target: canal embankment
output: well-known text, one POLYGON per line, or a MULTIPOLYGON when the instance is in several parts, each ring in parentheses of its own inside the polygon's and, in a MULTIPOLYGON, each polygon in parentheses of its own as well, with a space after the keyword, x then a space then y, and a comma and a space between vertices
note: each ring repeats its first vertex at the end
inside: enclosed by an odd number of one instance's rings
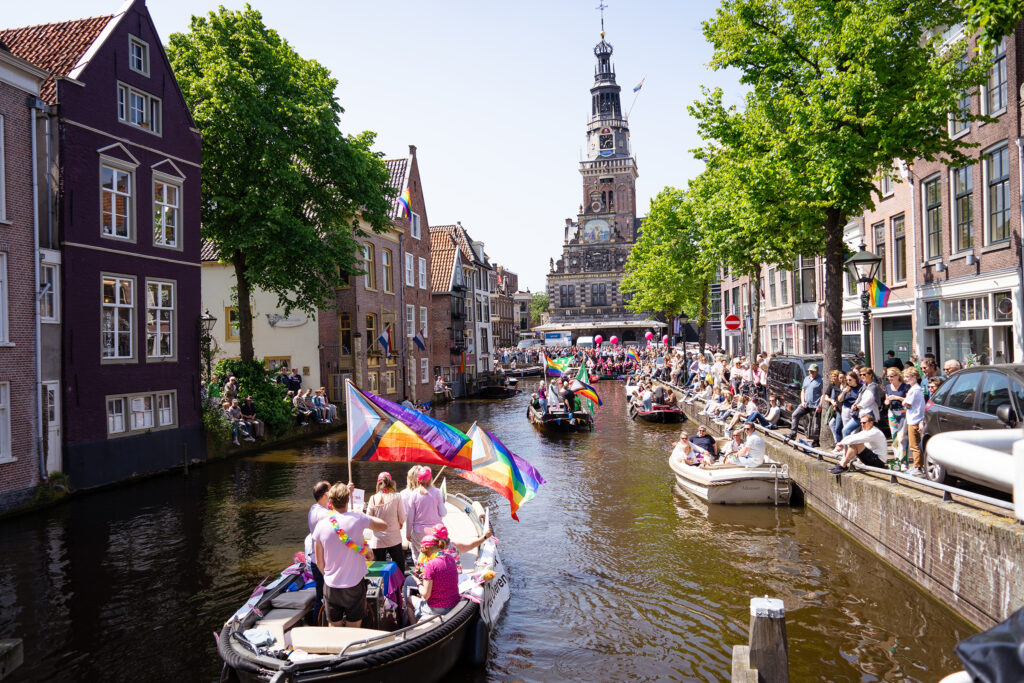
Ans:
MULTIPOLYGON (((860 471, 835 476, 828 471, 836 462, 797 449, 774 433, 765 431, 769 457, 785 464, 806 505, 844 531, 879 558, 890 565, 976 627, 984 630, 1003 620, 1024 603, 1024 536, 1024 529, 1008 511, 918 485, 907 479, 860 471)), ((713 434, 721 435, 721 427, 699 414, 703 404, 683 404, 684 413, 696 424, 705 424, 713 434)))

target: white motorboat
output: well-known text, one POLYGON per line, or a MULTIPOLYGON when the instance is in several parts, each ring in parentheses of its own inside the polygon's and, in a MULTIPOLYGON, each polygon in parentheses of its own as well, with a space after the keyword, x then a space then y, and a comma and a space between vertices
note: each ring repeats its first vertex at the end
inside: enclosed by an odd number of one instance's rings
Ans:
POLYGON ((627 398, 632 398, 637 390, 637 385, 636 378, 633 374, 627 377, 625 387, 625 394, 627 398))
POLYGON ((708 503, 737 505, 748 504, 788 504, 792 488, 787 465, 768 459, 761 466, 749 467, 741 465, 716 465, 707 468, 695 465, 688 465, 670 455, 669 463, 679 487, 692 493, 708 503))

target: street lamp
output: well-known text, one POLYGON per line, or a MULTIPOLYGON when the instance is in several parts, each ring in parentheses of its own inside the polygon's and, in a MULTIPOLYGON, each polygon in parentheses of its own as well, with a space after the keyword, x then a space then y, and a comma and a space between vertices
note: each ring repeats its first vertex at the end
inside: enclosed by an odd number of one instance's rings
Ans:
POLYGON ((208 380, 211 375, 212 353, 211 349, 212 331, 218 319, 207 310, 199 316, 199 323, 201 331, 201 342, 203 346, 202 351, 206 366, 206 376, 208 380))
POLYGON ((869 366, 871 363, 870 340, 870 300, 868 290, 871 283, 876 277, 882 258, 876 254, 866 250, 865 244, 861 243, 858 251, 845 261, 844 265, 852 278, 863 285, 861 297, 862 329, 865 361, 869 366))

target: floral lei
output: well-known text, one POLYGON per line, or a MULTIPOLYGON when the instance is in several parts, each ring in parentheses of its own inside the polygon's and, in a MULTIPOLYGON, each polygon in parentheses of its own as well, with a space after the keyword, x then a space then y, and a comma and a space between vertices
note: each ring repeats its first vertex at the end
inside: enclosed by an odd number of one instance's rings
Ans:
POLYGON ((337 519, 334 515, 330 515, 329 518, 332 528, 344 545, 351 549, 354 552, 368 559, 373 557, 372 552, 364 540, 361 547, 356 544, 340 526, 337 519))

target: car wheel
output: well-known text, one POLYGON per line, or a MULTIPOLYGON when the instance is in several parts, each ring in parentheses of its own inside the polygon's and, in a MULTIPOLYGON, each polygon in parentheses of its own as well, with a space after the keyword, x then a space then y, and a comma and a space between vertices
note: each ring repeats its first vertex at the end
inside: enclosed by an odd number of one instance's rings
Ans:
POLYGON ((942 484, 947 484, 948 475, 945 467, 929 458, 925 450, 925 458, 926 460, 925 469, 928 479, 934 482, 942 484))

